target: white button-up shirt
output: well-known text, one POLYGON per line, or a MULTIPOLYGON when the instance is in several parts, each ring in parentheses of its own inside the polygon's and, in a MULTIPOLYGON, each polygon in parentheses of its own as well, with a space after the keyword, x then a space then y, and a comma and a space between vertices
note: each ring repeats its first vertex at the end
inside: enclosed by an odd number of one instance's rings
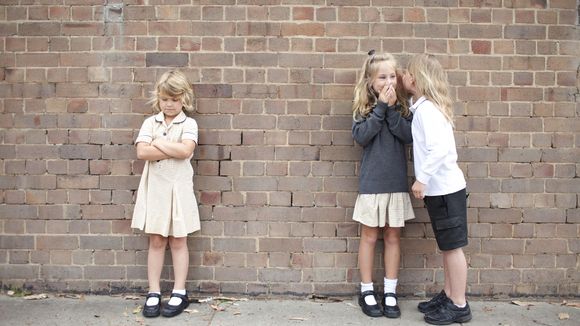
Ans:
POLYGON ((452 125, 435 105, 424 97, 420 97, 410 108, 414 115, 412 123, 413 149, 414 170, 416 179, 420 182, 426 185, 425 196, 436 196, 450 194, 458 191, 466 187, 466 182, 463 173, 457 164, 457 154, 455 141, 452 125))

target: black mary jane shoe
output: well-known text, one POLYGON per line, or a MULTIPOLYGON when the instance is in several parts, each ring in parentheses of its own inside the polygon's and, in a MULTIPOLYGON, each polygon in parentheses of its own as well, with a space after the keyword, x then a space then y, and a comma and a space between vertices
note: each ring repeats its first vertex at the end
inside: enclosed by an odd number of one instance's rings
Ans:
POLYGON ((365 300, 366 295, 367 296, 372 296, 376 298, 374 291, 370 290, 371 291, 365 291, 360 294, 359 299, 359 304, 361 307, 364 314, 371 317, 380 317, 382 316, 382 312, 380 309, 379 304, 372 305, 368 305, 365 300))
POLYGON ((182 313, 184 309, 188 307, 189 305, 189 299, 187 295, 182 295, 177 293, 173 293, 172 292, 171 297, 177 297, 181 299, 182 300, 180 304, 176 306, 168 304, 165 304, 161 312, 161 314, 165 317, 173 317, 178 315, 182 313))
POLYGON ((150 306, 145 303, 143 307, 143 309, 142 313, 144 317, 156 317, 160 315, 161 307, 161 295, 157 293, 149 293, 146 297, 146 303, 149 298, 154 297, 158 298, 159 300, 157 305, 154 305, 150 306))
POLYGON ((383 315, 388 318, 398 318, 401 316, 401 312, 399 307, 398 304, 398 300, 396 294, 392 293, 385 293, 382 302, 383 311, 383 315), (396 306, 392 306, 386 305, 386 298, 389 297, 394 297, 397 302, 396 306))

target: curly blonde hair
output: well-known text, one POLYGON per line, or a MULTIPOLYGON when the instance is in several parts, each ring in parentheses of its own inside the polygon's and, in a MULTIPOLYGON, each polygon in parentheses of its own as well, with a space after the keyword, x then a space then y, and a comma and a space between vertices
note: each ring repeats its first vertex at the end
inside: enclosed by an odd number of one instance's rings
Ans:
POLYGON ((179 98, 183 107, 183 111, 188 115, 195 112, 194 101, 194 93, 191 84, 185 74, 178 70, 171 70, 164 73, 159 79, 155 85, 154 89, 151 93, 151 97, 148 103, 152 105, 154 112, 162 112, 159 104, 160 100, 159 98, 161 94, 176 98, 179 98))
POLYGON ((399 105, 401 115, 405 117, 409 116, 410 112, 405 92, 400 78, 402 74, 400 70, 397 66, 397 62, 393 55, 389 53, 379 54, 375 54, 373 49, 369 54, 364 63, 357 83, 354 90, 353 113, 353 118, 355 121, 367 117, 377 103, 379 94, 372 88, 373 81, 376 77, 380 63, 386 62, 396 71, 398 80, 396 89, 397 101, 399 105))
POLYGON ((435 104, 437 108, 441 111, 445 118, 453 125, 454 115, 452 106, 453 102, 449 93, 449 86, 447 76, 441 64, 433 55, 427 54, 418 54, 411 58, 408 64, 408 70, 415 81, 415 85, 418 95, 423 96, 435 104))

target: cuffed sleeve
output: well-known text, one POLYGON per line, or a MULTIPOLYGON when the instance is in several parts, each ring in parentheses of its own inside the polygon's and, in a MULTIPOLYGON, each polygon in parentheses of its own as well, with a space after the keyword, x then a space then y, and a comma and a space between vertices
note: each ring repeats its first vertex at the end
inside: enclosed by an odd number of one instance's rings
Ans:
POLYGON ((184 124, 182 135, 182 140, 189 139, 187 140, 192 140, 198 143, 198 126, 196 122, 193 118, 187 118, 184 124))
POLYGON ((139 132, 138 136, 135 141, 135 144, 140 143, 138 142, 150 143, 153 141, 154 123, 154 117, 148 117, 143 123, 139 132))

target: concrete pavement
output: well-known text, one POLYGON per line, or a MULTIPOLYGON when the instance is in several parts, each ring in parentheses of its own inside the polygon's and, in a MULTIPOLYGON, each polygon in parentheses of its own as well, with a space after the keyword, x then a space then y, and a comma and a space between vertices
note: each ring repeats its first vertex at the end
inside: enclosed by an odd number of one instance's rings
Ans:
MULTIPOLYGON (((94 295, 70 296, 57 296, 49 293, 47 299, 26 300, 21 297, 11 297, 0 293, 0 325, 50 325, 67 326, 90 325, 153 325, 157 326, 170 325, 274 325, 278 326, 289 325, 384 325, 403 326, 424 325, 423 316, 415 307, 419 301, 415 298, 401 298, 399 303, 402 311, 401 319, 373 318, 365 316, 360 310, 354 298, 344 298, 340 300, 308 299, 263 299, 234 297, 241 301, 215 300, 199 303, 191 303, 186 312, 174 318, 161 317, 150 319, 143 318, 140 309, 145 297, 127 296, 98 296, 94 295)), ((537 301, 518 299, 533 304, 520 306, 507 301, 477 300, 473 298, 470 302, 474 318, 468 326, 499 325, 503 326, 552 325, 565 326, 579 325, 580 315, 580 308, 562 304, 564 300, 556 299, 537 301)))

